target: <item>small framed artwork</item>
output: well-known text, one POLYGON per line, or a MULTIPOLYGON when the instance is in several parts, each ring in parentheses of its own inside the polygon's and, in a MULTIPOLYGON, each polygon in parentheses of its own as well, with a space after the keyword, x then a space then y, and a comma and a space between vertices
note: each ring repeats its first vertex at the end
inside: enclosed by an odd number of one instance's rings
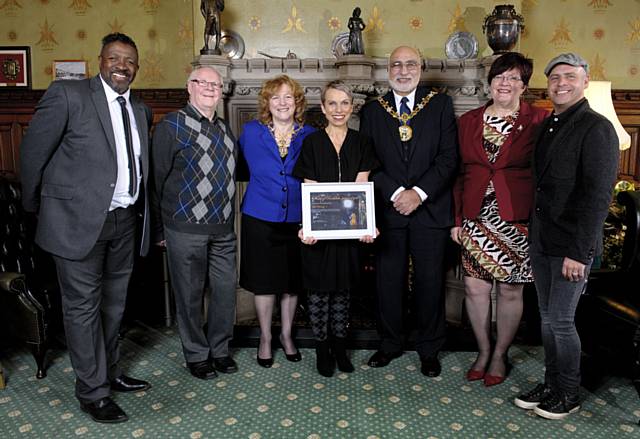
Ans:
POLYGON ((18 87, 31 88, 31 70, 30 47, 26 46, 0 46, 0 87, 18 87))
POLYGON ((303 233, 305 237, 312 237, 319 240, 332 239, 358 239, 364 236, 375 236, 376 232, 375 219, 374 192, 373 182, 364 183, 302 183, 302 211, 303 233))
POLYGON ((52 67, 53 80, 78 80, 85 79, 88 74, 87 62, 83 60, 54 60, 52 67))

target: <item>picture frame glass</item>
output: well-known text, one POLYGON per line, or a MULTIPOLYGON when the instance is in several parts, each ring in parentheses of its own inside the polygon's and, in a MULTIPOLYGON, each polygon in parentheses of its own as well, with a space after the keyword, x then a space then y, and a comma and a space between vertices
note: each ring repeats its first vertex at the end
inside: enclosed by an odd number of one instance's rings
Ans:
POLYGON ((52 70, 53 80, 78 80, 85 79, 88 74, 87 62, 83 60, 53 60, 52 70))
POLYGON ((302 183, 302 209, 303 233, 305 237, 312 237, 319 240, 330 239, 358 239, 364 236, 375 236, 375 214, 373 182, 364 183, 302 183))
POLYGON ((27 46, 22 47, 6 46, 0 46, 0 87, 20 87, 31 88, 31 83, 30 48, 27 46))

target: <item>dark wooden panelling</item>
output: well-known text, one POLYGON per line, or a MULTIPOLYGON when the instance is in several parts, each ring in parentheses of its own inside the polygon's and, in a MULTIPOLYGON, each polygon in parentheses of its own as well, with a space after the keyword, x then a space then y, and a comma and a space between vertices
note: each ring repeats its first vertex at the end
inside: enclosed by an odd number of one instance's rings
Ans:
MULTIPOLYGON (((23 133, 35 110, 35 106, 45 91, 39 90, 0 90, 0 170, 12 172, 19 174, 19 146, 23 133)), ((622 124, 631 136, 631 147, 621 154, 619 169, 619 178, 631 181, 640 187, 640 90, 614 90, 612 94, 616 111, 622 124)), ((156 89, 154 90, 134 90, 133 92, 152 108, 154 115, 154 122, 158 122, 167 113, 182 108, 188 100, 187 90, 179 89, 156 89)), ((527 97, 533 104, 544 108, 551 109, 551 105, 546 93, 546 89, 530 89, 527 97)), ((245 118, 254 113, 255 108, 243 108, 231 109, 231 118, 241 116, 245 118)), ((239 132, 240 120, 232 121, 232 127, 239 132)))

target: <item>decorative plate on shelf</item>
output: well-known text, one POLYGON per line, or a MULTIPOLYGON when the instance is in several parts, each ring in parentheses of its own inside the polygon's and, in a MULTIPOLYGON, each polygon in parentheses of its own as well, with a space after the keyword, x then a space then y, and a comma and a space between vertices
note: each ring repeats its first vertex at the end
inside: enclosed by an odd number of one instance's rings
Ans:
POLYGON ((348 53, 349 31, 343 32, 336 35, 333 40, 331 46, 331 51, 335 57, 340 57, 345 55, 348 53))
POLYGON ((445 45, 445 53, 448 59, 467 59, 476 58, 478 53, 478 41, 472 33, 468 32, 456 32, 451 34, 445 45))
MULTIPOLYGON (((221 32, 220 47, 223 55, 231 59, 241 59, 244 54, 245 48, 245 44, 243 39, 237 32, 223 29, 221 32)), ((209 46, 211 48, 215 47, 215 37, 210 35, 209 46)))

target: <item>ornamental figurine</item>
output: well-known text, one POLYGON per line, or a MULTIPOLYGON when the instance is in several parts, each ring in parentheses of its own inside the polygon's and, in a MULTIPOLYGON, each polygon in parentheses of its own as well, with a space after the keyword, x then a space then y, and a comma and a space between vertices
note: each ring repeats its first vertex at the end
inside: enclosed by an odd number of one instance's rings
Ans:
POLYGON ((204 46, 199 53, 203 54, 210 55, 222 55, 222 52, 220 48, 221 32, 221 13, 224 9, 224 0, 201 0, 200 10, 205 19, 204 40, 204 46), (209 49, 209 42, 211 37, 214 37, 215 41, 215 45, 213 49, 209 49))
POLYGON ((348 48, 347 54, 360 55, 364 55, 364 47, 362 35, 365 25, 363 21, 360 17, 361 10, 358 6, 353 11, 352 15, 349 19, 348 25, 349 33, 348 48))

